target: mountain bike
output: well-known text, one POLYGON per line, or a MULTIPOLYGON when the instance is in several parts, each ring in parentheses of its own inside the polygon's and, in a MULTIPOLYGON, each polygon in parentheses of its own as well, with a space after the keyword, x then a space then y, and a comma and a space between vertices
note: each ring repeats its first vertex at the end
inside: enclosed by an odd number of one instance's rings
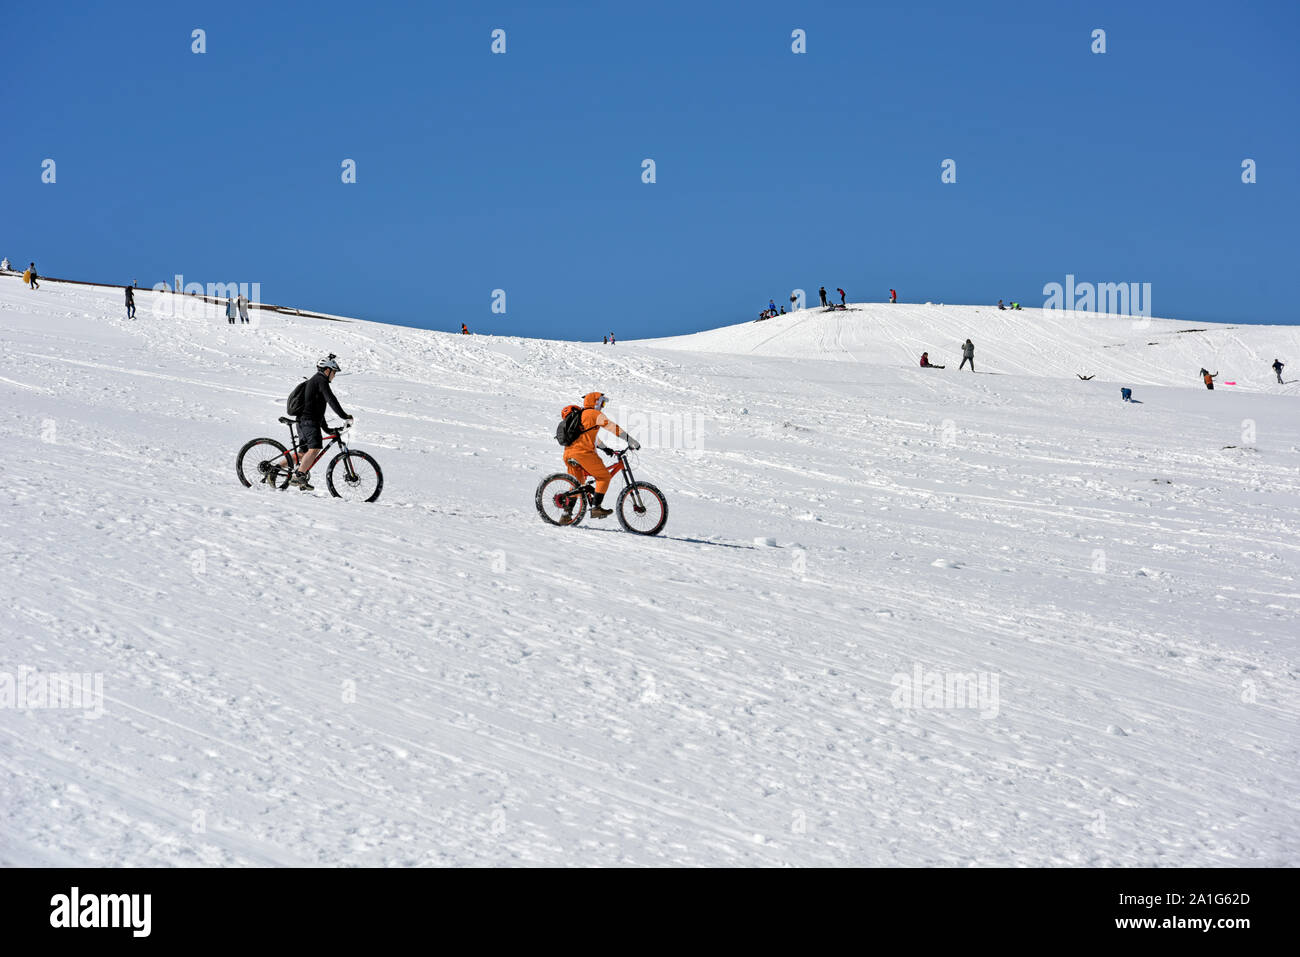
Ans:
MULTIPOLYGON (((623 529, 637 534, 656 535, 664 528, 668 515, 668 505, 662 492, 652 484, 634 479, 629 461, 630 449, 612 450, 600 445, 599 451, 617 458, 617 463, 609 469, 611 476, 622 474, 625 486, 619 494, 614 510, 623 529)), ((553 525, 572 526, 581 522, 594 502, 595 490, 591 479, 581 484, 569 473, 556 473, 542 478, 535 495, 536 507, 543 520, 553 525), (565 518, 566 509, 570 509, 569 518, 565 518)), ((569 463, 578 467, 576 460, 570 459, 569 463)))
MULTIPOLYGON (((349 448, 343 435, 349 425, 343 424, 338 426, 325 425, 323 438, 330 440, 316 461, 324 461, 325 454, 337 443, 341 450, 330 460, 326 470, 327 487, 333 496, 354 501, 374 502, 383 489, 383 477, 379 465, 369 454, 349 448)), ((281 416, 278 421, 288 426, 290 435, 289 449, 273 438, 256 438, 245 444, 238 453, 236 463, 237 477, 246 488, 283 490, 289 487, 295 465, 300 461, 294 419, 281 416)))

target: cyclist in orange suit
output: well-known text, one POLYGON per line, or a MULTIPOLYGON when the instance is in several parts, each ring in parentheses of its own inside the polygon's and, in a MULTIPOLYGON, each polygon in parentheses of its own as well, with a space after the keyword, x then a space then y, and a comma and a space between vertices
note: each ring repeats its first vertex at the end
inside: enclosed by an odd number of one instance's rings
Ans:
MULTIPOLYGON (((564 449, 563 456, 568 473, 581 483, 586 481, 589 476, 594 479, 595 497, 590 513, 593 518, 604 518, 611 514, 613 510, 603 507, 603 499, 611 481, 611 475, 596 450, 597 432, 602 428, 626 439, 630 448, 639 449, 641 445, 602 412, 609 398, 600 392, 591 392, 585 396, 581 419, 583 430, 577 440, 564 449)), ((567 416, 574 407, 569 405, 562 412, 562 416, 567 416)), ((566 522, 571 516, 571 507, 563 515, 566 522)))

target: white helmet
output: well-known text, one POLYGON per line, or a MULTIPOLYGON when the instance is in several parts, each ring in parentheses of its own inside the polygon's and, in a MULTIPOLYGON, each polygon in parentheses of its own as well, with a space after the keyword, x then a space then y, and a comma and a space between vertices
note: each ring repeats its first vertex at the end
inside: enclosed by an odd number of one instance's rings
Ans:
POLYGON ((317 370, 332 370, 336 372, 340 372, 340 366, 336 359, 335 354, 329 354, 328 356, 319 360, 316 365, 317 370))

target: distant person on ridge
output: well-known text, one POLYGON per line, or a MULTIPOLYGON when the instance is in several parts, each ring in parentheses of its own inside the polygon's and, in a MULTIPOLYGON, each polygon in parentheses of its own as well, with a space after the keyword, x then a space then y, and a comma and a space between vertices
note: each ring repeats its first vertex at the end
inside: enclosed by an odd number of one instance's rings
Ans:
POLYGON ((615 338, 615 334, 611 331, 609 338, 611 345, 615 344, 616 340, 615 338))
POLYGON ((237 309, 234 300, 230 298, 228 298, 226 306, 226 315, 229 324, 235 324, 237 316, 237 309))
POLYGON ((28 283, 31 289, 35 290, 39 288, 38 279, 39 277, 33 261, 24 276, 24 281, 28 283))
POLYGON ((971 371, 974 372, 974 347, 972 341, 968 338, 962 346, 962 362, 959 367, 959 371, 964 368, 967 362, 970 362, 971 371))
POLYGON ((890 303, 897 303, 897 295, 896 290, 890 288, 890 303))
POLYGON ((795 311, 797 300, 797 295, 792 293, 789 299, 791 305, 790 312, 795 311))
POLYGON ((241 324, 250 323, 248 312, 249 299, 241 292, 236 300, 237 309, 241 324))
POLYGON ((820 299, 822 307, 829 305, 826 290, 824 286, 822 286, 819 291, 820 299))
POLYGON ((0 271, 4 271, 6 272, 10 270, 10 263, 6 256, 0 263, 0 271))
POLYGON ((125 290, 125 304, 127 311, 127 319, 135 319, 135 308, 133 292, 133 288, 129 286, 125 290))
POLYGON ((1276 358, 1272 366, 1274 372, 1275 372, 1278 384, 1284 384, 1282 377, 1282 369, 1286 365, 1276 358))
POLYGON ((1218 372, 1211 374, 1204 368, 1199 371, 1208 390, 1213 390, 1214 388, 1213 380, 1219 376, 1218 372))
POLYGON ((607 345, 609 344, 609 338, 608 334, 605 334, 603 338, 603 343, 607 345))
MULTIPOLYGON (((595 495, 590 513, 593 518, 602 519, 613 513, 611 509, 603 507, 603 500, 611 481, 611 474, 595 448, 598 431, 603 428, 625 438, 629 447, 635 450, 640 448, 640 444, 603 413, 609 397, 597 391, 585 395, 580 417, 581 431, 563 450, 563 460, 569 474, 582 484, 589 477, 594 479, 595 495)), ((572 517, 572 500, 561 518, 561 524, 568 524, 572 517)), ((566 418, 579 407, 571 405, 562 410, 562 418, 566 418)))
POLYGON ((837 288, 837 292, 839 293, 841 300, 841 305, 845 305, 846 293, 842 288, 837 288))
POLYGON ((942 369, 946 366, 932 364, 928 357, 928 352, 923 352, 920 359, 920 366, 923 368, 935 368, 942 369))
POLYGON ((463 322, 461 328, 461 335, 468 335, 470 334, 466 323, 463 322))
POLYGON ((774 299, 769 299, 769 311, 772 316, 774 316, 778 314, 777 308, 774 299))
POLYGON ((1002 299, 999 299, 997 306, 999 310, 1005 311, 1006 307, 1002 299))

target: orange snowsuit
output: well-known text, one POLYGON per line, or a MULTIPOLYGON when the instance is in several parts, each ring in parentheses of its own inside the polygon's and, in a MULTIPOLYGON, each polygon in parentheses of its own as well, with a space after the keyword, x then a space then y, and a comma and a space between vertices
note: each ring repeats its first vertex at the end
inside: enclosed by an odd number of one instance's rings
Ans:
MULTIPOLYGON (((597 493, 606 493, 611 481, 611 475, 595 448, 598 429, 604 428, 619 436, 625 435, 623 430, 594 406, 603 394, 597 391, 585 395, 582 416, 583 431, 575 442, 564 449, 563 456, 568 473, 581 483, 589 476, 595 479, 594 486, 597 493), (570 464, 569 459, 575 460, 579 465, 570 464)), ((562 410, 562 415, 567 416, 573 405, 562 410)))

